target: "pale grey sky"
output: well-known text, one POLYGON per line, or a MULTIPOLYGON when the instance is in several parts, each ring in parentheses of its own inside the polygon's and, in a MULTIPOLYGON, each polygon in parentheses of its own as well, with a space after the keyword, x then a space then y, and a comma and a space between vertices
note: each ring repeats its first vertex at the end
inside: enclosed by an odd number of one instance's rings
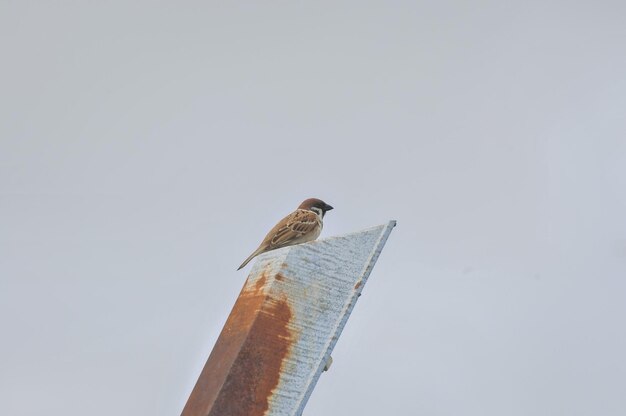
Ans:
POLYGON ((399 221, 335 350, 333 368, 321 378, 304 415, 623 416, 626 412, 626 9, 623 1, 250 2, 42 1, 0 1, 0 415, 179 415, 247 274, 234 271, 275 222, 307 196, 321 197, 336 208, 327 217, 323 236, 346 233, 395 219, 399 221))

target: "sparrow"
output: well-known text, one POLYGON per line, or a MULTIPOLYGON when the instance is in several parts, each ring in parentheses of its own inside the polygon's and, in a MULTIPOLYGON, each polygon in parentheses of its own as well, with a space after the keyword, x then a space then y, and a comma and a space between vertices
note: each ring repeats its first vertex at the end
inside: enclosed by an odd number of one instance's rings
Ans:
POLYGON ((266 236, 257 249, 241 264, 237 270, 239 270, 246 266, 252 259, 260 254, 276 249, 299 244, 315 240, 321 233, 323 226, 323 218, 326 212, 334 208, 318 198, 310 198, 303 201, 295 211, 285 217, 274 226, 266 236))

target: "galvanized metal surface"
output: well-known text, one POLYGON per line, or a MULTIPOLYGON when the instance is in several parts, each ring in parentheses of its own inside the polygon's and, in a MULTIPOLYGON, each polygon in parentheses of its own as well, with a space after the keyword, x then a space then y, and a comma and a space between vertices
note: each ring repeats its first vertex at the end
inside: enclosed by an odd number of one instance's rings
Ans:
POLYGON ((391 221, 387 224, 358 232, 277 250, 261 255, 255 263, 211 354, 182 412, 182 416, 296 416, 301 414, 318 379, 330 360, 330 355, 380 253, 396 221, 391 221))

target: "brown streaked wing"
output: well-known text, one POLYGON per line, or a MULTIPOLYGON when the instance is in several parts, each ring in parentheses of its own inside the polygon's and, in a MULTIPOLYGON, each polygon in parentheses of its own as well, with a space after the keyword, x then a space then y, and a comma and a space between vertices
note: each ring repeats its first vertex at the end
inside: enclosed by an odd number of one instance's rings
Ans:
POLYGON ((317 227, 319 227, 318 217, 314 212, 299 210, 286 217, 278 226, 276 231, 273 230, 271 239, 269 243, 272 249, 283 247, 289 245, 306 234, 314 232, 317 227))

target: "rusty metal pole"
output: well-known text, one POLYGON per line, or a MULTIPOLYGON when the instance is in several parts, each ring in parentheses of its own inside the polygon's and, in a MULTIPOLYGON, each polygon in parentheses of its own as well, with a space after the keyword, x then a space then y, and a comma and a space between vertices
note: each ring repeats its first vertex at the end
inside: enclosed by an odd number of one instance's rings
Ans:
POLYGON ((259 256, 239 296, 182 412, 182 416, 296 416, 301 414, 316 383, 330 360, 330 355, 395 223, 391 221, 386 224, 358 232, 277 250, 259 256))

